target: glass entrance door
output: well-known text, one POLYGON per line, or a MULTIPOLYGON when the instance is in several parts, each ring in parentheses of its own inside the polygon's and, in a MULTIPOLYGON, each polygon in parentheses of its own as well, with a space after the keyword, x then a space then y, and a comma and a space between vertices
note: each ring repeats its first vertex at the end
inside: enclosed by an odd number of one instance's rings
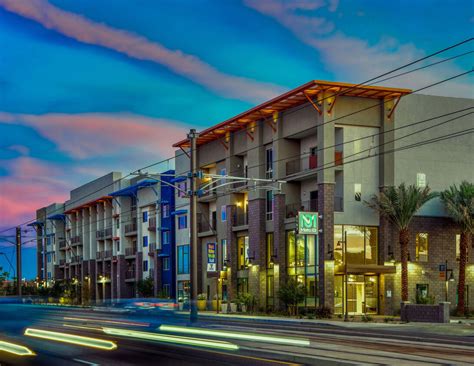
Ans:
POLYGON ((364 282, 349 282, 347 285, 347 299, 348 313, 352 315, 357 314, 362 314, 364 311, 364 282))

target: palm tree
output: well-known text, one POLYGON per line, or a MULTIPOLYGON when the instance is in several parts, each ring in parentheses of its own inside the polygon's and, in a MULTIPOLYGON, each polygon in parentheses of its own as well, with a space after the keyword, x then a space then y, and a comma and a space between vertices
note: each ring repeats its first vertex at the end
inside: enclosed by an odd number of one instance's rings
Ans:
POLYGON ((436 193, 431 193, 429 187, 421 188, 411 185, 407 187, 403 183, 396 187, 387 187, 378 195, 373 195, 370 202, 365 201, 364 203, 385 217, 396 226, 399 232, 399 241, 401 254, 402 278, 402 282, 401 286, 402 292, 402 301, 408 301, 408 255, 409 233, 408 228, 411 221, 418 210, 427 202, 436 196, 436 193))
POLYGON ((458 315, 465 315, 465 279, 466 265, 468 258, 468 248, 474 229, 474 184, 464 181, 458 186, 454 185, 439 194, 449 214, 453 219, 461 228, 460 247, 459 270, 458 293, 458 300, 457 311, 458 315))

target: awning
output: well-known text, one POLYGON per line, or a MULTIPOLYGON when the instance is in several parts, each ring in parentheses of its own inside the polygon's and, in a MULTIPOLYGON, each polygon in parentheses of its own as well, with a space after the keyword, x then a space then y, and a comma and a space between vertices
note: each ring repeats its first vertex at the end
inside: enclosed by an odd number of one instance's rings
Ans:
POLYGON ((180 210, 178 210, 171 212, 171 215, 183 215, 188 213, 188 210, 184 209, 180 210))
POLYGON ((156 180, 147 179, 140 181, 137 183, 128 187, 122 189, 109 194, 109 195, 113 197, 126 196, 136 196, 138 190, 144 188, 156 185, 158 183, 156 180))
POLYGON ((112 197, 108 196, 103 196, 99 198, 98 198, 83 204, 76 206, 65 211, 65 214, 69 214, 77 211, 81 209, 89 207, 98 203, 104 202, 108 200, 111 200, 112 197))
POLYGON ((188 178, 184 176, 179 176, 170 180, 171 183, 176 183, 186 181, 188 178))
POLYGON ((170 227, 159 227, 158 230, 161 231, 170 231, 171 230, 170 227))
POLYGON ((364 274, 368 275, 375 274, 385 274, 396 273, 396 266, 377 265, 349 264, 347 266, 347 273, 345 267, 343 264, 335 267, 335 274, 364 274))
POLYGON ((28 226, 32 227, 37 226, 43 226, 44 224, 44 222, 39 221, 35 221, 27 225, 28 226))
POLYGON ((158 257, 167 257, 171 256, 167 253, 162 253, 158 254, 158 257))
POLYGON ((51 215, 46 218, 49 220, 63 220, 63 222, 66 218, 66 215, 64 214, 54 214, 56 215, 51 215))

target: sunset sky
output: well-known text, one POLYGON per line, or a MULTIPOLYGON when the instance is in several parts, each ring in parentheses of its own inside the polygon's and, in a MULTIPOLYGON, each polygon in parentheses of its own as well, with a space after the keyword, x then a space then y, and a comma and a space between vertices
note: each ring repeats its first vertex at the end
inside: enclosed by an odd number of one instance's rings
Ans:
MULTIPOLYGON (((171 144, 183 138, 190 127, 202 129, 223 120, 273 96, 313 79, 352 82, 360 82, 472 36, 474 13, 471 1, 434 1, 213 0, 0 0, 0 231, 34 218, 36 208, 66 200, 71 189, 113 170, 126 172, 173 155, 171 144)), ((474 58, 470 55, 383 83, 388 86, 399 86, 416 89, 472 68, 474 58)), ((423 92, 429 94, 474 97, 472 76, 466 76, 423 92)), ((426 61, 418 67, 474 49, 472 42, 426 61)), ((25 250, 25 277, 34 277, 36 272, 33 247, 25 250)), ((10 244, 0 242, 1 250, 9 255, 13 252, 10 244)), ((9 267, 0 255, 0 266, 9 267)))

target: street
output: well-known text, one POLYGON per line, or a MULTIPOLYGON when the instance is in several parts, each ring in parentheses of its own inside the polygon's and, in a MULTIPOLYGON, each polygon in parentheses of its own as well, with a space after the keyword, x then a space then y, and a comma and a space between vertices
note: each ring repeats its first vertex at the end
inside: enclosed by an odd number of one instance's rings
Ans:
POLYGON ((423 333, 423 327, 417 328, 382 324, 341 326, 318 323, 318 321, 303 323, 285 321, 265 321, 257 319, 229 318, 207 315, 201 316, 198 322, 190 326, 186 314, 142 311, 134 313, 125 313, 103 309, 87 309, 33 305, 3 304, 0 308, 0 319, 1 325, 0 340, 26 347, 36 354, 31 356, 20 356, 0 351, 1 365, 119 365, 152 364, 158 362, 162 365, 204 365, 209 363, 220 365, 288 365, 299 364, 332 365, 376 364, 403 365, 471 364, 474 359, 474 331, 469 328, 461 335, 448 335, 449 331, 423 333), (80 342, 66 343, 69 335, 88 337, 98 340, 113 342, 117 347, 109 350, 99 348, 92 342, 88 347, 80 342), (59 333, 59 338, 30 336, 24 334, 27 328, 33 332, 38 330, 59 333))

